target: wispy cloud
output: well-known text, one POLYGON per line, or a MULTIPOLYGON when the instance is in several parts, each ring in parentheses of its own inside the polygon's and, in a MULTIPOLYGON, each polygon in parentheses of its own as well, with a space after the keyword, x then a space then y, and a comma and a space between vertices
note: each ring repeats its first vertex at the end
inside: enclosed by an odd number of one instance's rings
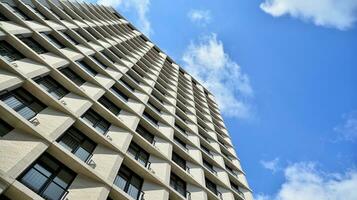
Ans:
POLYGON ((345 173, 335 173, 331 174, 317 169, 315 163, 309 162, 301 162, 292 164, 285 168, 284 172, 285 182, 281 186, 279 190, 276 194, 272 195, 261 194, 256 196, 256 200, 342 200, 353 200, 357 199, 357 171, 349 171, 345 173))
POLYGON ((198 24, 199 25, 206 25, 211 22, 211 12, 208 10, 191 10, 188 14, 189 19, 193 22, 198 24))
POLYGON ((280 162, 279 158, 276 158, 272 160, 261 160, 260 163, 264 168, 270 170, 274 173, 278 171, 279 169, 280 171, 279 160, 280 162))
POLYGON ((147 16, 150 9, 150 0, 98 0, 97 3, 103 5, 107 6, 111 6, 115 8, 121 8, 129 10, 133 10, 136 14, 137 16, 137 20, 136 20, 138 27, 145 35, 150 36, 153 32, 150 21, 149 22, 148 16, 147 16))
POLYGON ((352 111, 352 112, 345 114, 342 116, 343 120, 344 120, 342 124, 339 125, 334 128, 334 131, 340 134, 340 139, 341 139, 354 142, 355 141, 357 140, 357 111, 352 111))
POLYGON ((351 28, 357 20, 357 1, 355 0, 292 0, 266 0, 260 4, 260 8, 267 13, 275 17, 279 17, 285 15, 289 15, 295 18, 301 19, 305 21, 312 21, 316 25, 320 26, 338 28, 336 29, 345 30, 351 28))
POLYGON ((221 111, 228 116, 246 118, 251 116, 251 107, 248 100, 253 96, 253 92, 248 75, 242 72, 241 67, 234 61, 230 57, 224 50, 224 47, 222 41, 218 40, 216 34, 211 34, 200 38, 199 42, 192 42, 185 51, 182 58, 184 67, 196 78, 214 94, 220 106, 221 111))

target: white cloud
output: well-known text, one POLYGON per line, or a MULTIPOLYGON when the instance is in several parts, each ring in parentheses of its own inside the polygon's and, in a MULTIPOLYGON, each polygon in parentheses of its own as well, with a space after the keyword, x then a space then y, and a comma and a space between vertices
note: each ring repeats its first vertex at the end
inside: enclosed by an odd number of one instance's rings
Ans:
POLYGON ((274 173, 278 171, 279 169, 280 171, 279 162, 279 158, 274 158, 276 159, 265 161, 267 160, 261 160, 260 162, 263 167, 267 169, 272 171, 274 173))
POLYGON ((317 169, 315 164, 310 162, 293 163, 284 169, 285 182, 281 186, 278 192, 274 195, 267 195, 261 194, 256 196, 256 199, 261 200, 357 200, 357 171, 349 171, 342 174, 338 173, 327 173, 317 169))
POLYGON ((344 122, 343 123, 343 124, 337 126, 333 129, 337 132, 341 135, 340 139, 351 141, 356 141, 357 139, 357 111, 353 111, 351 112, 343 115, 344 122))
POLYGON ((292 0, 266 0, 260 4, 260 8, 267 13, 275 17, 279 17, 285 15, 287 15, 307 21, 312 21, 315 25, 327 27, 333 27, 341 30, 345 30, 352 27, 353 23, 357 21, 357 0, 292 0))
POLYGON ((211 19, 211 12, 208 10, 191 10, 188 14, 188 16, 192 22, 194 22, 200 25, 205 25, 209 23, 210 23, 211 19))
POLYGON ((147 15, 149 11, 150 7, 150 0, 98 0, 97 3, 103 5, 107 6, 111 6, 115 8, 121 8, 125 9, 132 10, 136 13, 137 17, 137 21, 138 27, 145 35, 150 36, 150 35, 153 31, 151 27, 151 24, 149 20, 147 15))
POLYGON ((248 75, 242 72, 241 68, 237 63, 230 59, 229 55, 225 53, 222 41, 217 40, 216 34, 211 34, 201 38, 198 43, 191 42, 190 44, 184 53, 182 58, 184 62, 183 66, 196 78, 214 94, 224 115, 245 118, 251 116, 251 109, 247 99, 253 96, 253 92, 248 75))

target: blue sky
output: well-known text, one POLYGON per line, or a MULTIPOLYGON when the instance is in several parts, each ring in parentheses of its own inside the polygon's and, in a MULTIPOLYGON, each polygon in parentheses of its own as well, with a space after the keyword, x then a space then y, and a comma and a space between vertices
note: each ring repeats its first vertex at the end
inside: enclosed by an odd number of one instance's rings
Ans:
POLYGON ((194 1, 140 0, 99 0, 99 3, 114 6, 140 29, 149 35, 150 39, 181 65, 193 74, 215 93, 249 182, 256 198, 260 200, 321 199, 357 199, 357 75, 357 0, 313 0, 309 1, 293 0, 232 0, 216 1, 198 0, 194 1))

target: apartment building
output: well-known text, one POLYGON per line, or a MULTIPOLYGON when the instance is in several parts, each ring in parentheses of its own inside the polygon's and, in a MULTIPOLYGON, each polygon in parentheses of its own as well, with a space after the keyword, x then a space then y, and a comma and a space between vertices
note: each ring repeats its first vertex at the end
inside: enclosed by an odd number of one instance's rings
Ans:
POLYGON ((0 0, 0 199, 23 200, 33 199, 70 200, 110 200, 184 200, 252 200, 252 194, 213 95, 111 7, 66 1, 8 0, 0 0))

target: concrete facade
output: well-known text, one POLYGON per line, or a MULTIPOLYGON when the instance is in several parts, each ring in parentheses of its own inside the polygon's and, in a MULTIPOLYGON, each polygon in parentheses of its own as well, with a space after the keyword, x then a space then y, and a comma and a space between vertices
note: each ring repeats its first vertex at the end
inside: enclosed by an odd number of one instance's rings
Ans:
POLYGON ((213 95, 112 8, 84 3, 80 4, 68 1, 0 0, 0 43, 0 64, 0 154, 0 199, 26 200, 31 199, 60 199, 77 200, 108 199, 119 200, 123 199, 168 200, 188 199, 197 200, 253 200, 252 194, 213 95), (75 175, 66 185, 60 175, 40 179, 36 177, 27 178, 30 172, 35 167, 46 154, 63 168, 67 168, 75 175), (63 137, 68 135, 71 129, 78 130, 82 136, 93 143, 93 148, 79 154, 78 148, 70 150, 65 145, 73 144, 63 137), (133 188, 130 181, 124 182, 120 180, 118 172, 127 169, 133 173, 128 180, 138 177, 140 187, 133 188), (54 181, 63 189, 58 197, 55 189, 48 189, 54 181), (25 99, 23 91, 27 91, 34 101, 17 101, 17 97, 25 99), (90 111, 99 117, 93 123, 86 117, 90 111), (31 38, 38 44, 31 47, 23 38, 31 38), (30 188, 29 183, 33 187, 42 185, 39 191, 30 188), (75 77, 68 76, 68 69, 75 73, 75 77), (130 153, 134 147, 139 149, 137 154, 130 153), (59 44, 49 39, 47 35, 51 35, 59 44), (140 130, 150 135, 146 137, 140 134, 140 130), (48 184, 40 185, 41 180, 46 180, 48 184), (50 190, 50 196, 45 196, 46 190, 50 190), (52 79, 56 84, 48 83, 52 79), (86 154, 85 160, 80 158, 86 154))

